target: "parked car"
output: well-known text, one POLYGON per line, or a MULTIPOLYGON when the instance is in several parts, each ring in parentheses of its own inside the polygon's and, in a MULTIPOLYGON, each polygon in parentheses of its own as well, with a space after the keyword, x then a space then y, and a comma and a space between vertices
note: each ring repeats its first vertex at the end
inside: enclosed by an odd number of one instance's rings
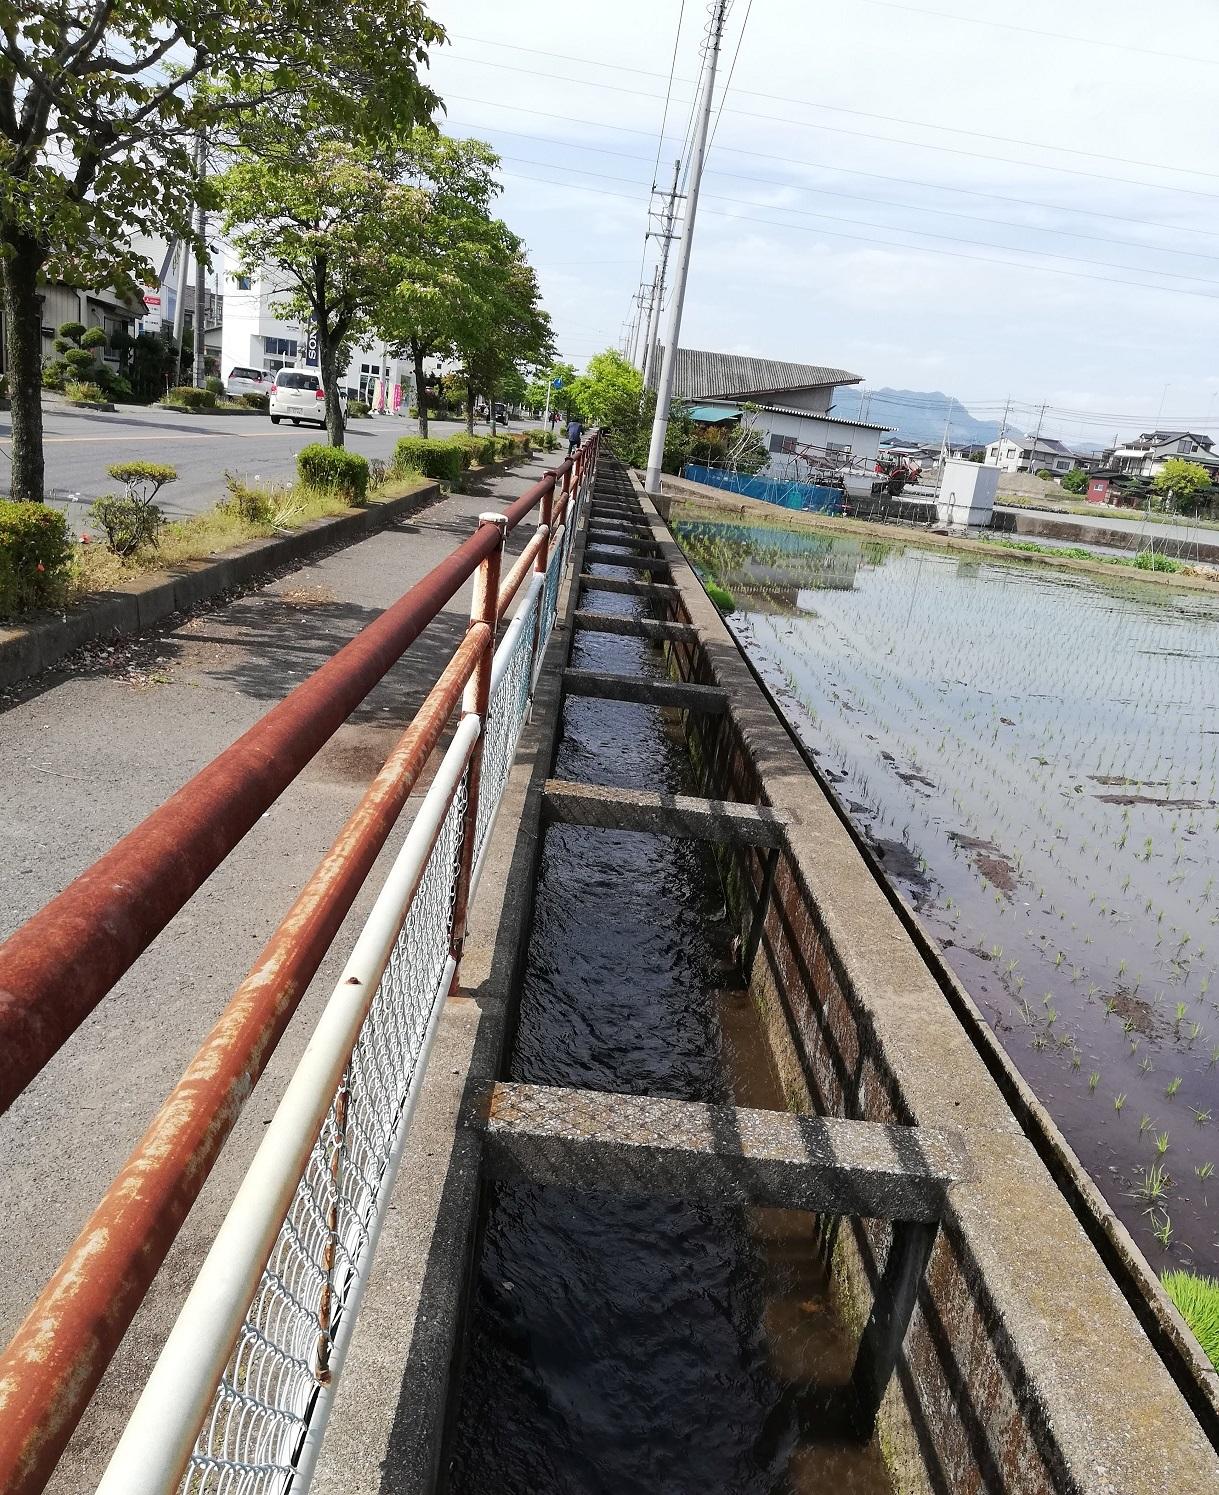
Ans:
POLYGON ((248 393, 268 394, 271 376, 263 371, 255 368, 238 366, 231 369, 226 381, 226 394, 233 397, 248 393))
POLYGON ((508 423, 509 418, 507 408, 505 404, 497 402, 494 408, 496 422, 508 423))
MULTIPOLYGON (((319 370, 306 368, 286 367, 278 371, 269 392, 270 421, 277 425, 284 417, 296 424, 300 424, 302 420, 325 427, 325 392, 319 370)), ((345 422, 347 417, 347 397, 345 391, 340 391, 339 397, 345 422)))

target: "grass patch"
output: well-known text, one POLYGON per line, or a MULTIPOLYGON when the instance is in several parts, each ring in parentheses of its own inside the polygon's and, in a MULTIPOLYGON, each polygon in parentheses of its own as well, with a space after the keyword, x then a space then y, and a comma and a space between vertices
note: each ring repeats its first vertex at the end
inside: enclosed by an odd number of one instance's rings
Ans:
POLYGON ((1219 1279, 1199 1275, 1183 1270, 1162 1273, 1162 1284, 1214 1367, 1219 1371, 1219 1279))
POLYGON ((708 595, 719 610, 724 613, 731 613, 737 608, 732 592, 715 580, 706 580, 705 587, 708 595))
POLYGON ((1011 540, 986 536, 984 543, 1011 550, 1048 556, 1057 559, 1073 559, 1161 572, 1181 572, 1187 569, 1184 563, 1152 550, 1145 551, 1133 556, 1114 556, 1098 553, 1083 547, 1073 546, 1050 546, 1031 541, 1011 540))
POLYGON ((996 503, 1009 507, 1111 519, 1120 523, 1139 524, 1146 522, 1164 525, 1190 525, 1219 530, 1219 519, 1160 511, 1093 503, 1077 500, 1000 493, 996 497, 996 503))
MULTIPOLYGON (((254 540, 297 529, 315 520, 349 513, 352 506, 330 491, 299 484, 259 485, 255 491, 265 502, 261 510, 270 516, 264 520, 247 517, 237 502, 225 501, 201 513, 168 523, 161 529, 158 546, 143 548, 131 557, 116 556, 90 531, 90 544, 77 545, 67 585, 68 600, 80 602, 93 593, 111 589, 148 573, 207 558, 254 540)), ((369 494, 371 504, 407 494, 426 479, 410 470, 394 474, 394 480, 369 494)), ((247 493, 251 485, 241 485, 247 493)))

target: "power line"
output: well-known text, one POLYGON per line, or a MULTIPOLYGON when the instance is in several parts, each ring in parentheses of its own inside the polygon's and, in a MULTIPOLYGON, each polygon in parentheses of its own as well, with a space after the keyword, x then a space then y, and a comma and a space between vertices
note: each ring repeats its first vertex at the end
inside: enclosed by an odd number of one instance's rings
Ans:
MULTIPOLYGON (((1185 224, 1175 224, 1072 206, 1065 206, 942 183, 929 183, 903 176, 899 177, 847 167, 719 144, 717 150, 756 159, 868 178, 1036 208, 1046 211, 1072 214, 1176 233, 1188 233, 1214 239, 1219 237, 1219 233, 1185 224)), ((527 107, 448 93, 446 98, 572 124, 572 117, 527 107)), ((653 132, 606 122, 585 120, 577 122, 597 129, 652 138, 653 132)), ((573 148, 603 151, 604 148, 573 142, 564 142, 573 148)), ((466 128, 503 128, 470 125, 466 128)), ((549 140, 554 137, 526 137, 549 140)), ((506 130, 502 133, 520 133, 506 130)))
MULTIPOLYGON (((736 93, 783 103, 929 130, 934 130, 1034 149, 1052 151, 1120 164, 1201 176, 1219 180, 1219 173, 1199 168, 1184 167, 1178 164, 1112 155, 1054 143, 1000 135, 954 126, 861 110, 777 93, 770 89, 764 91, 738 86, 736 93)), ((649 78, 663 79, 666 75, 655 71, 588 58, 579 58, 528 47, 468 36, 461 38, 481 44, 545 57, 568 64, 573 62, 649 78)), ((487 66, 507 67, 477 58, 463 58, 487 66)), ((671 70, 668 81, 689 84, 694 80, 673 77, 671 70)), ((741 32, 748 21, 748 10, 741 32)))
MULTIPOLYGON (((1012 268, 1031 270, 1101 283, 1112 284, 1211 301, 1219 299, 1204 292, 1164 286, 1142 281, 1095 275, 1043 265, 1031 264, 947 250, 939 250, 920 245, 896 244, 890 240, 878 239, 831 230, 819 229, 762 218, 753 218, 747 221, 750 226, 764 226, 849 240, 888 249, 898 249, 919 254, 936 255, 1012 268)), ((587 186, 582 183, 564 183, 510 171, 504 175, 565 190, 574 190, 636 203, 642 200, 635 196, 587 186)), ((706 213, 740 223, 740 215, 707 208, 706 213)), ((1154 274, 1159 272, 1147 271, 1142 273, 1154 274)))
POLYGON ((1097 36, 1086 37, 1023 26, 973 15, 943 12, 899 3, 895 0, 862 0, 863 3, 908 13, 929 16, 957 23, 981 25, 1057 40, 1079 43, 1090 48, 1098 47, 1134 52, 1143 57, 1158 57, 1170 60, 1197 63, 1212 67, 1219 66, 1219 60, 1197 55, 1181 54, 1155 50, 1142 45, 1111 41, 1097 36))
POLYGON ((731 87, 744 36, 751 13, 753 0, 748 0, 746 10, 737 39, 736 45, 708 143, 708 153, 713 145, 726 100, 731 87))
MULTIPOLYGON (((844 127, 796 119, 786 115, 729 107, 724 112, 740 117, 797 128, 822 131, 906 147, 937 152, 1108 182, 1124 186, 1210 198, 1219 197, 1219 193, 1195 188, 1142 181, 1050 163, 1015 160, 1009 157, 928 142, 908 140, 844 127)), ((468 57, 461 60, 476 65, 569 83, 575 81, 561 74, 539 73, 536 69, 468 57)), ((579 86, 627 94, 637 98, 660 100, 660 95, 625 86, 590 80, 579 80, 579 86)), ((970 131, 958 131, 968 136, 984 139, 1004 139, 970 131)), ((1154 163, 1146 163, 1152 170, 1178 169, 1154 163)), ((1030 148, 1048 150, 1061 148, 1031 144, 1030 148)), ((917 125, 917 122, 896 119, 896 123, 917 125)), ((1216 173, 1199 172, 1194 174, 1219 177, 1216 173)), ((925 125, 920 128, 939 130, 939 126, 925 125)), ((889 116, 870 116, 885 119, 889 116)))
MULTIPOLYGON (((1218 279, 1071 255, 1052 250, 1030 249, 1008 244, 996 244, 924 230, 787 207, 716 194, 707 194, 708 199, 742 207, 759 208, 833 222, 853 224, 977 247, 1000 249, 1008 253, 1032 254, 1095 267, 1124 269, 1139 274, 1151 275, 1219 287, 1218 279)), ((632 185, 645 186, 638 179, 590 171, 584 168, 564 166, 554 163, 505 155, 502 159, 523 164, 632 185)))
MULTIPOLYGON (((1057 235, 1136 249, 1149 254, 1172 254, 1199 259, 1219 266, 1219 255, 1179 249, 1106 235, 1092 235, 1069 229, 1003 220, 910 202, 836 191, 831 188, 775 178, 761 178, 753 174, 738 173, 716 168, 708 171, 708 175, 749 182, 756 187, 774 186, 789 190, 841 198, 850 201, 941 216, 1026 232, 1057 235)), ((573 142, 562 142, 550 137, 505 130, 495 126, 500 133, 545 144, 560 144, 643 163, 645 158, 635 153, 608 150, 602 147, 581 146, 573 142)), ((526 161, 526 164, 549 166, 555 169, 573 170, 559 163, 526 161)), ((522 161, 526 159, 504 154, 502 159, 522 161)), ((477 126, 454 122, 461 128, 477 129, 477 126)), ((612 180, 632 181, 636 179, 607 177, 612 180)))
POLYGON ((666 88, 665 100, 652 174, 653 180, 653 188, 655 188, 660 156, 662 151, 671 93, 674 76, 682 26, 684 19, 685 0, 681 0, 670 66, 666 88))

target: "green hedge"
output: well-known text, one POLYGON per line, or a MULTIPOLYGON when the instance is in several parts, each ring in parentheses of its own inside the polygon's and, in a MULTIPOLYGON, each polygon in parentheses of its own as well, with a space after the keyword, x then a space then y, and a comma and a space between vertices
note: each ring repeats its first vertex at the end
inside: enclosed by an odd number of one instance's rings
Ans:
POLYGON ((335 491, 357 507, 366 503, 369 481, 369 467, 367 459, 357 453, 319 443, 302 448, 297 457, 298 473, 302 481, 311 487, 335 491))
POLYGON ((217 396, 211 390, 197 388, 193 386, 179 386, 171 389, 165 399, 165 404, 193 410, 215 409, 217 396))
POLYGON ((246 392, 239 396, 240 402, 247 407, 265 413, 269 412, 269 396, 254 392, 246 392))
POLYGON ((534 449, 547 451, 555 449, 558 445, 558 437, 554 432, 541 428, 530 429, 525 433, 529 438, 534 449))
POLYGON ((463 452, 450 440, 441 440, 412 436, 399 438, 395 448, 393 466, 397 473, 411 468, 456 487, 460 484, 463 467, 463 452))
POLYGON ((495 460, 494 455, 494 444, 490 436, 477 436, 466 433, 458 433, 447 438, 448 442, 463 452, 463 467, 467 468, 477 465, 485 465, 495 460))
POLYGON ((53 604, 61 597, 72 554, 72 545, 65 516, 59 511, 42 504, 0 501, 0 614, 9 615, 30 607, 53 604))

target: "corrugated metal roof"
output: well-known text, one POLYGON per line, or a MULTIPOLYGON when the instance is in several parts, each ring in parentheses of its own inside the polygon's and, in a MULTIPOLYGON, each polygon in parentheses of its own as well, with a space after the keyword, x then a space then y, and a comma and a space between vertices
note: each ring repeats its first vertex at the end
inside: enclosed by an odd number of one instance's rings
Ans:
MULTIPOLYGON (((837 368, 678 348, 673 393, 675 398, 693 401, 720 398, 743 398, 750 395, 862 382, 862 376, 837 368)), ((661 358, 654 360, 657 373, 654 383, 658 383, 661 358)))
POLYGON ((895 429, 886 425, 831 415, 827 413, 815 412, 798 408, 772 404, 764 404, 759 407, 765 411, 848 426, 858 429, 888 431, 895 429))

